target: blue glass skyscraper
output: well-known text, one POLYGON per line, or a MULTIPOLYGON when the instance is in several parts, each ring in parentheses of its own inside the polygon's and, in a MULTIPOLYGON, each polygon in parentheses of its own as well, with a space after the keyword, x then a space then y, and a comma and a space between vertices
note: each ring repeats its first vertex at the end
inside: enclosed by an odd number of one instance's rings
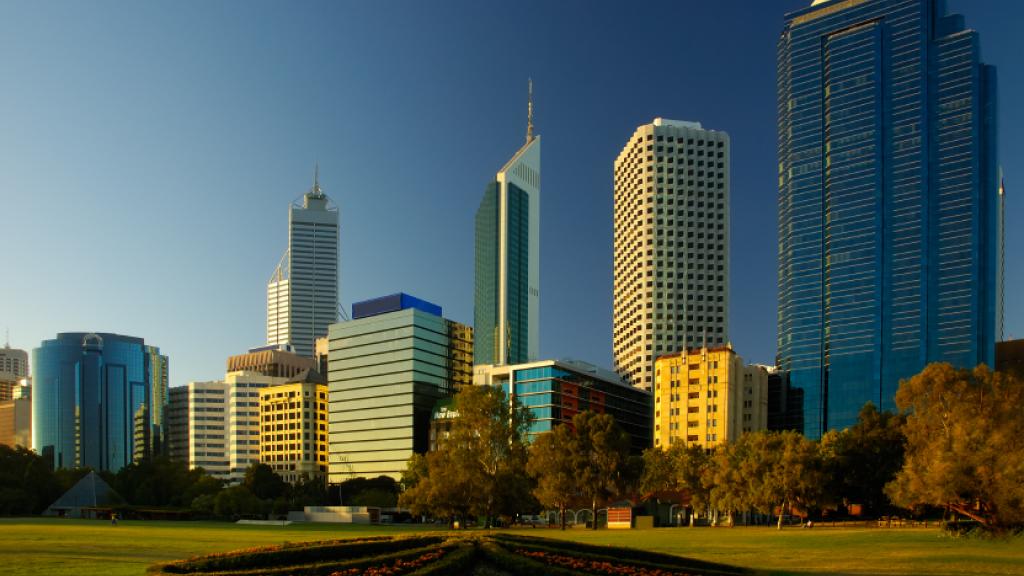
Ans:
POLYGON ((32 365, 33 381, 33 448, 58 468, 90 467, 96 470, 116 471, 159 450, 164 429, 163 420, 166 408, 168 358, 139 338, 105 333, 61 333, 54 339, 45 341, 33 351, 32 365))
POLYGON ((778 365, 803 403, 794 421, 810 437, 853 424, 865 401, 891 410, 900 380, 918 373, 929 362, 944 361, 966 367, 993 362, 996 331, 996 277, 999 251, 995 69, 980 62, 978 33, 966 28, 962 16, 947 14, 942 0, 816 0, 810 7, 787 15, 778 46, 779 254, 778 365))

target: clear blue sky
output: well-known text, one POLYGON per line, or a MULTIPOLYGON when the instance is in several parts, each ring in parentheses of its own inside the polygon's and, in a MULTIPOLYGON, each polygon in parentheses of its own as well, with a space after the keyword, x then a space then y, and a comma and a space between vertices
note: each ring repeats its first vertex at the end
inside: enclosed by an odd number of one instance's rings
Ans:
MULTIPOLYGON (((143 337, 171 356, 171 385, 222 377, 227 356, 265 342, 265 284, 285 247, 287 205, 310 186, 314 161, 320 160, 322 185, 341 209, 341 301, 346 303, 402 290, 437 303, 454 319, 472 323, 473 217, 484 187, 524 139, 527 77, 534 78, 537 130, 543 137, 541 352, 546 357, 573 357, 611 366, 612 162, 636 126, 657 116, 702 122, 705 127, 730 132, 732 145, 731 341, 747 360, 771 364, 776 348, 775 44, 785 12, 808 5, 811 0, 738 0, 607 3, 586 1, 224 2, 5 2, 0 5, 0 208, 3 233, 0 329, 10 328, 12 346, 30 349, 61 331, 111 331, 143 337)), ((1000 67, 1001 154, 1009 189, 1011 223, 1024 217, 1023 65, 1024 1, 954 0, 949 4, 982 34, 985 60, 1000 67)), ((1024 311, 1019 297, 1024 269, 1013 257, 1008 259, 1008 333, 1024 337, 1024 311)), ((1010 224, 1007 241, 1011 254, 1024 249, 1024 229, 1010 224)))

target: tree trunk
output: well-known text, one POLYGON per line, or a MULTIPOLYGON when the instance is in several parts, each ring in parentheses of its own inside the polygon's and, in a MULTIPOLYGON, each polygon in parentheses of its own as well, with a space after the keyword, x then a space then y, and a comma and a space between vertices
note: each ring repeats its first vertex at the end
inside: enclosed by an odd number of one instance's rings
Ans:
POLYGON ((561 530, 564 531, 566 530, 566 509, 563 505, 560 509, 560 516, 561 530))
POLYGON ((783 519, 787 507, 788 501, 784 500, 781 508, 780 509, 778 520, 777 529, 780 530, 782 529, 783 519))
POLYGON ((951 504, 951 507, 954 512, 964 515, 978 522, 987 528, 991 528, 994 523, 991 518, 975 513, 968 507, 958 504, 951 504))
POLYGON ((596 516, 597 510, 597 506, 596 497, 592 501, 592 529, 597 531, 597 521, 596 516))

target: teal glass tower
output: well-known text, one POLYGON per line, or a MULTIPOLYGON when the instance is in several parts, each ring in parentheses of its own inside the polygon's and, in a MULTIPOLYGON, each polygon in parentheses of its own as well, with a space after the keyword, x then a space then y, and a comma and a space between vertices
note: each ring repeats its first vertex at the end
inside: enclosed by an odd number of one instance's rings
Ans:
POLYGON ((965 27, 963 16, 947 14, 942 0, 816 0, 810 7, 787 15, 778 46, 779 255, 778 366, 802 405, 788 419, 810 437, 853 424, 865 401, 891 410, 900 380, 918 373, 927 363, 941 361, 964 367, 993 363, 997 321, 998 213, 999 209, 996 138, 996 75, 993 67, 981 64, 978 33, 965 27))
POLYGON ((108 333, 59 333, 55 339, 43 341, 33 352, 33 400, 32 404, 33 448, 55 468, 89 467, 99 471, 117 471, 129 464, 140 461, 161 452, 166 431, 165 418, 168 400, 168 357, 153 346, 147 346, 141 338, 108 333))
POLYGON ((488 186, 477 212, 475 226, 474 363, 499 365, 523 363, 537 358, 539 349, 539 286, 540 264, 539 260, 540 176, 540 138, 532 133, 532 86, 526 142, 496 175, 496 180, 488 186))

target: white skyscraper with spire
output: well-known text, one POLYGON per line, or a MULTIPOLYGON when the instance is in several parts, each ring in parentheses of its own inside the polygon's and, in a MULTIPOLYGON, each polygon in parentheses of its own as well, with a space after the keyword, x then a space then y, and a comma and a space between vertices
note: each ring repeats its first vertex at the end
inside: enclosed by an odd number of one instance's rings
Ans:
POLYGON ((336 320, 338 312, 338 209, 320 189, 317 167, 312 188, 289 207, 289 237, 288 248, 270 279, 267 289, 267 344, 272 345, 291 345, 299 355, 313 356, 315 338, 326 336, 329 325, 336 320))
POLYGON ((523 363, 537 359, 539 348, 540 252, 540 199, 541 149, 540 136, 533 133, 532 80, 529 85, 526 141, 496 175, 495 180, 487 188, 476 215, 475 250, 474 363, 499 365, 523 363))

